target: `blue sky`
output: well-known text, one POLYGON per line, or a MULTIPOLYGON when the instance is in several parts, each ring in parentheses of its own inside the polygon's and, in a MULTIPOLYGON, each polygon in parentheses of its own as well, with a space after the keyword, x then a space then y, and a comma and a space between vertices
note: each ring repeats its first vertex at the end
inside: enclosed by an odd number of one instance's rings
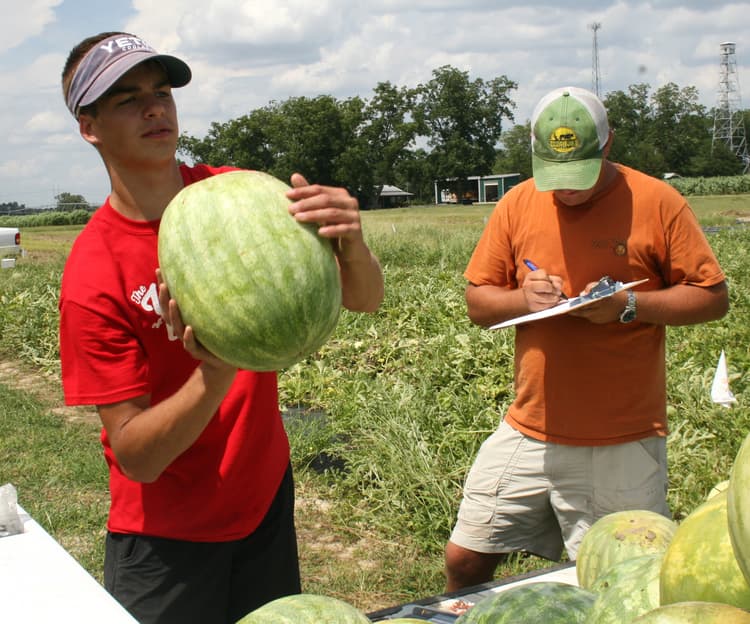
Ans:
POLYGON ((59 83, 62 66, 70 48, 83 38, 107 30, 125 30, 141 36, 159 50, 178 55, 192 65, 194 81, 176 92, 181 130, 202 138, 212 122, 225 122, 269 103, 295 96, 369 97, 376 83, 387 81, 400 86, 415 86, 430 79, 432 69, 448 64, 487 80, 504 75, 520 85, 511 95, 516 104, 516 122, 526 122, 536 101, 549 90, 567 83, 591 89, 593 21, 602 24, 598 32, 601 84, 604 94, 642 81, 655 89, 671 81, 680 87, 695 86, 707 108, 715 105, 719 79, 719 44, 727 40, 737 42, 737 68, 743 108, 750 106, 750 2, 587 0, 565 3, 550 0, 517 2, 505 0, 245 0, 101 0, 0 0, 0 81, 0 203, 15 201, 31 206, 51 205, 59 192, 81 193, 91 203, 101 203, 109 189, 105 170, 95 150, 83 141, 62 100, 59 83))

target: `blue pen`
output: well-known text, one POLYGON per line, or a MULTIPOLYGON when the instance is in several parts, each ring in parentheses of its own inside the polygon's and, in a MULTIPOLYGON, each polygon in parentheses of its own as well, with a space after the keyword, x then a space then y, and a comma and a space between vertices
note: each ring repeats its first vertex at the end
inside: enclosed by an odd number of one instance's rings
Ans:
MULTIPOLYGON (((532 271, 534 271, 538 270, 538 268, 535 264, 535 263, 528 259, 523 259, 524 264, 532 271)), ((561 292, 560 294, 560 298, 564 299, 568 299, 568 297, 564 294, 566 293, 561 292)))

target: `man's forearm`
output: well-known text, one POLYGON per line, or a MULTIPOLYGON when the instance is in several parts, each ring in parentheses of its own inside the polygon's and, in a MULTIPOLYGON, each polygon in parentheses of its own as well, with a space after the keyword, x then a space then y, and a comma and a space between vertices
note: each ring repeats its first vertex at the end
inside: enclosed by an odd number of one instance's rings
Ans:
POLYGON ((375 312, 384 298, 384 282, 381 266, 377 259, 363 242, 358 245, 353 245, 346 241, 340 241, 340 245, 347 245, 346 249, 339 249, 337 256, 339 265, 342 289, 342 305, 349 310, 359 312, 375 312))
POLYGON ((467 309, 470 320, 475 324, 486 327, 526 314, 530 311, 526 298, 521 288, 511 289, 488 285, 478 286, 469 284, 466 289, 466 295, 467 309))
POLYGON ((108 435, 112 449, 123 472, 131 479, 142 482, 152 482, 160 476, 164 469, 195 442, 213 417, 226 394, 237 371, 229 367, 221 370, 202 363, 180 389, 173 395, 153 406, 148 406, 148 396, 112 405, 99 406, 99 413, 108 435))
POLYGON ((718 319, 724 316, 728 310, 729 304, 727 287, 725 281, 713 286, 703 287, 680 284, 662 290, 637 292, 637 321, 665 325, 686 325, 706 322, 718 319))

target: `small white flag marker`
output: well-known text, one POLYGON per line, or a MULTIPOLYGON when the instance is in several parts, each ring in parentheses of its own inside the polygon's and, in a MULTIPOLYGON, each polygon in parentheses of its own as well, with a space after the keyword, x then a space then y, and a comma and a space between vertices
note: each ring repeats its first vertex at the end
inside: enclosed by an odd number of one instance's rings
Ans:
POLYGON ((725 353, 722 349, 712 383, 711 392, 711 398, 713 402, 728 408, 738 401, 734 396, 729 387, 729 381, 725 353))

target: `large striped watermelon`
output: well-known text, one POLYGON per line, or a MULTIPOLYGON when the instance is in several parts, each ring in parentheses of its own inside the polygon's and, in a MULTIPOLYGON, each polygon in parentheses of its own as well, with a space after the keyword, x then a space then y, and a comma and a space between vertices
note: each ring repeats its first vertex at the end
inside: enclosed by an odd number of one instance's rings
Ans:
POLYGON ((662 605, 691 600, 726 603, 745 609, 750 609, 750 589, 735 558, 730 538, 727 517, 727 492, 723 491, 713 496, 690 513, 680 524, 667 549, 662 565, 660 579, 660 601, 662 605))
POLYGON ((637 617, 660 606, 659 581, 660 570, 663 557, 663 553, 653 553, 623 560, 609 567, 594 583, 591 589, 597 596, 588 618, 586 624, 627 624, 637 617))
POLYGON ((299 594, 279 598, 264 605, 244 616, 237 624, 372 624, 366 615, 348 603, 332 597, 314 594, 299 594))
POLYGON ((677 528, 677 523, 655 512, 644 510, 627 510, 609 514, 597 520, 584 535, 577 554, 576 567, 577 578, 580 586, 584 588, 590 588, 596 579, 615 563, 633 557, 653 553, 663 553, 677 528))
POLYGON ((185 322, 193 327, 196 337, 209 351, 237 367, 259 371, 278 370, 289 366, 317 350, 330 336, 337 324, 342 301, 338 269, 330 242, 318 236, 315 226, 299 224, 288 212, 287 185, 268 174, 248 171, 233 171, 208 178, 184 187, 167 206, 160 224, 158 252, 160 266, 171 294, 178 304, 185 322))
POLYGON ((455 624, 503 624, 534 623, 538 622, 546 624, 584 624, 596 598, 594 593, 573 585, 551 581, 538 581, 515 586, 482 599, 456 620, 455 624))
POLYGON ((734 606, 718 603, 693 601, 675 603, 657 608, 633 620, 632 624, 750 624, 750 613, 734 606))
POLYGON ((727 504, 728 524, 731 541, 738 564, 746 580, 750 584, 750 435, 747 435, 743 441, 733 463, 729 479, 727 504))

